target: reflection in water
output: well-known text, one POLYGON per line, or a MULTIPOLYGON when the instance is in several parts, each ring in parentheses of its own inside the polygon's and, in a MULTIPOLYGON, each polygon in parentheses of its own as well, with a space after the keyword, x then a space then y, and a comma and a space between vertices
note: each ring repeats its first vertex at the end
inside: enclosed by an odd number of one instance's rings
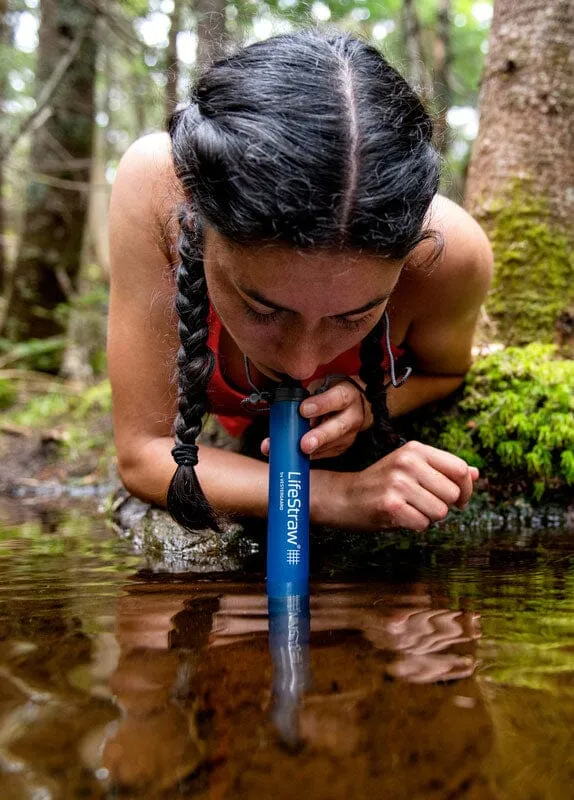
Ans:
MULTIPOLYGON (((311 630, 315 632, 341 630, 358 631, 379 650, 386 652, 389 658, 384 667, 389 675, 414 683, 425 683, 469 677, 475 668, 475 659, 463 648, 454 651, 455 645, 470 644, 480 637, 478 614, 470 611, 457 611, 431 606, 431 599, 419 586, 413 587, 413 594, 392 594, 382 595, 363 590, 350 591, 342 587, 333 593, 327 586, 311 598, 311 630)), ((261 595, 233 595, 220 597, 211 638, 211 646, 229 645, 243 637, 251 637, 268 631, 267 600, 261 595)), ((301 620, 292 609, 291 623, 294 635, 298 628, 304 637, 305 613, 301 605, 301 620)), ((288 625, 285 620, 282 627, 278 624, 271 641, 272 653, 282 631, 288 625)), ((282 612, 288 615, 288 609, 270 609, 271 621, 275 613, 280 621, 282 612)), ((299 601, 294 600, 294 609, 299 608, 299 601)))
POLYGON ((464 785, 481 788, 481 797, 490 797, 480 766, 490 747, 490 724, 476 684, 471 678, 475 663, 472 649, 479 635, 477 615, 433 607, 422 586, 415 585, 400 596, 383 587, 319 587, 311 599, 311 614, 307 597, 269 603, 263 594, 242 594, 242 587, 225 586, 225 595, 208 591, 193 595, 135 584, 120 601, 117 630, 122 654, 110 684, 124 718, 107 737, 102 756, 113 786, 150 795, 180 784, 188 775, 187 788, 202 797, 291 797, 290 776, 295 768, 313 798, 360 798, 387 792, 394 797, 442 797, 464 785))
POLYGON ((310 634, 310 622, 309 595, 296 595, 283 598, 268 598, 269 644, 273 665, 273 700, 272 719, 282 739, 289 746, 294 747, 300 743, 298 718, 299 702, 304 692, 310 688, 311 684, 309 642, 310 634))

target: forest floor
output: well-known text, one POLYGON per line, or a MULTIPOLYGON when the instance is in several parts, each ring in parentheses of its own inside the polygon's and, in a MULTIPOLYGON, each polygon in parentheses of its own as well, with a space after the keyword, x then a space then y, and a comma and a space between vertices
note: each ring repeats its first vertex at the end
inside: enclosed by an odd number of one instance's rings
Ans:
POLYGON ((39 495, 47 497, 55 497, 65 494, 80 496, 101 495, 112 491, 120 485, 116 470, 111 415, 111 397, 108 382, 104 381, 89 388, 70 385, 53 379, 42 387, 21 380, 16 402, 3 412, 3 419, 0 425, 0 495, 15 496, 39 495))

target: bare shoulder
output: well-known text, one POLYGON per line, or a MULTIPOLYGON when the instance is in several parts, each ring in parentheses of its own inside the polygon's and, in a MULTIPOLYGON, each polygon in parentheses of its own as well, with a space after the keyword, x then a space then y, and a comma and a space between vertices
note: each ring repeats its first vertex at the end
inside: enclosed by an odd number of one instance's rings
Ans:
POLYGON ((135 182, 134 188, 139 191, 157 190, 169 184, 175 185, 177 183, 172 163, 170 139, 168 133, 159 132, 146 135, 132 143, 121 159, 119 166, 116 180, 123 181, 135 182))
POLYGON ((137 226, 139 236, 148 238, 159 244, 166 255, 171 254, 175 230, 177 226, 177 207, 182 198, 181 191, 172 165, 170 140, 167 133, 155 133, 144 136, 133 143, 123 156, 119 164, 112 192, 110 208, 110 222, 111 234, 125 226, 137 226))
POLYGON ((427 219, 427 228, 436 233, 443 247, 437 259, 429 265, 430 243, 424 243, 417 249, 407 271, 409 288, 415 292, 419 312, 424 308, 430 311, 429 300, 440 299, 440 307, 443 313, 450 311, 454 314, 474 313, 483 301, 491 282, 493 267, 492 251, 487 236, 476 221, 460 206, 443 196, 437 196, 431 205, 427 219))

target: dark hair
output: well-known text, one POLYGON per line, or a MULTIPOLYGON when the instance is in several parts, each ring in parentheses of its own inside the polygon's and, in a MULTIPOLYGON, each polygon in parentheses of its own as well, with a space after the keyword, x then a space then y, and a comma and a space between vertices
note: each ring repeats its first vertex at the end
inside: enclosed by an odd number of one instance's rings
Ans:
MULTIPOLYGON (((183 187, 188 206, 182 213, 177 305, 181 346, 178 358, 180 372, 179 411, 175 423, 177 469, 169 489, 167 506, 175 520, 189 528, 217 526, 215 516, 198 485, 188 445, 194 445, 207 409, 207 387, 215 359, 207 346, 208 302, 202 256, 202 224, 206 224, 234 242, 244 244, 279 243, 301 248, 351 248, 400 260, 431 234, 423 229, 423 220, 438 186, 438 156, 431 143, 432 122, 415 93, 374 47, 349 35, 308 30, 274 37, 247 47, 213 64, 198 80, 189 106, 175 115, 170 126, 175 171, 183 187)), ((381 346, 382 328, 379 322, 361 345, 361 373, 374 414, 373 443, 378 449, 388 425, 381 346)))

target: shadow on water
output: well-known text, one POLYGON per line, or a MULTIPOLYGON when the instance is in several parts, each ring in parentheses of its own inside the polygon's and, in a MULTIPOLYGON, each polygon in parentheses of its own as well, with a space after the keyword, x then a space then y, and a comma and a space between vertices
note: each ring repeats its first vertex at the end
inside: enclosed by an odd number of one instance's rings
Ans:
POLYGON ((570 796, 574 770, 574 549, 566 532, 539 529, 535 535, 459 531, 446 547, 443 535, 414 540, 399 535, 376 539, 330 535, 315 541, 312 596, 268 612, 257 548, 249 548, 240 573, 167 573, 135 554, 91 509, 10 509, 0 535, 0 797, 4 800, 27 798, 239 798, 280 800, 304 793, 308 800, 383 798, 559 799, 570 796))

